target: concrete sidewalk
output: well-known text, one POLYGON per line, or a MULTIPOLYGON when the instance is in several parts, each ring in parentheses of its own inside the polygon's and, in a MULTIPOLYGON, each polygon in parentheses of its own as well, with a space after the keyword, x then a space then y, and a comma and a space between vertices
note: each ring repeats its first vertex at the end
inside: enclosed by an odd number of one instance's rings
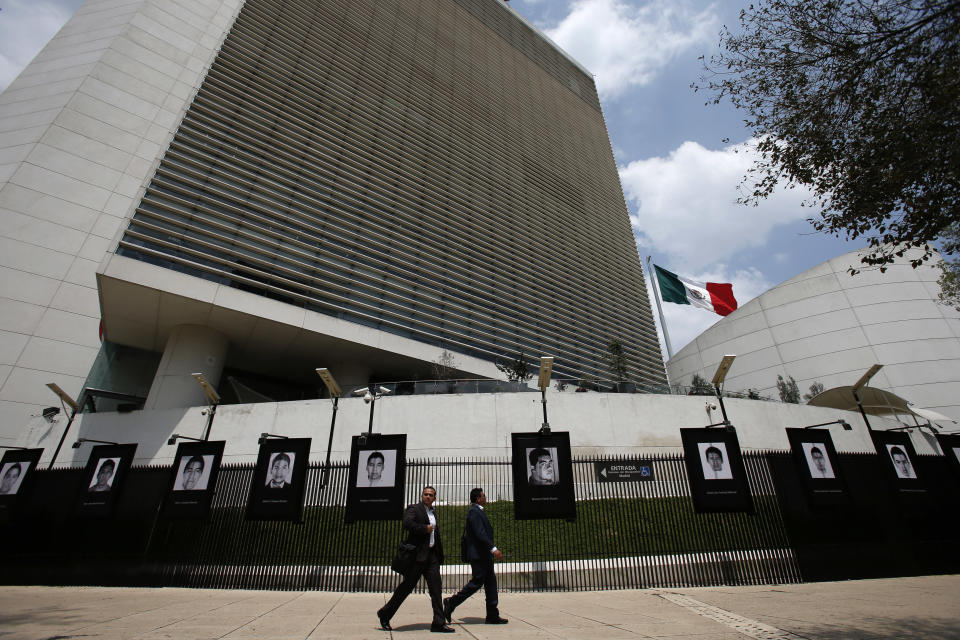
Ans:
POLYGON ((559 593, 501 594, 501 613, 511 621, 503 626, 483 625, 483 594, 476 594, 453 614, 457 635, 437 636, 429 633, 429 602, 426 594, 412 594, 393 620, 394 632, 380 631, 374 611, 385 603, 385 594, 167 589, 0 587, 0 640, 133 639, 244 639, 275 640, 394 638, 405 640, 444 637, 506 639, 515 638, 563 638, 601 640, 640 638, 723 640, 761 638, 766 640, 912 638, 960 638, 960 575, 790 585, 559 593))

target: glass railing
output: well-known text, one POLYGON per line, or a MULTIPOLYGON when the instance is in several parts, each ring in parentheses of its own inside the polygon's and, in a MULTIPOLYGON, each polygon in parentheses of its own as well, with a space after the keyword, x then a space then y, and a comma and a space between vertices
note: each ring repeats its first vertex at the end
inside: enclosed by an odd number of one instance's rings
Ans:
MULTIPOLYGON (((447 380, 425 380, 390 382, 378 382, 370 386, 388 388, 392 395, 426 395, 449 394, 539 392, 534 378, 526 382, 514 382, 486 379, 449 379, 447 380)), ((631 393, 673 395, 692 395, 715 396, 713 388, 595 379, 561 379, 553 378, 548 393, 631 393)), ((723 397, 773 400, 753 392, 733 392, 723 391, 723 397)))

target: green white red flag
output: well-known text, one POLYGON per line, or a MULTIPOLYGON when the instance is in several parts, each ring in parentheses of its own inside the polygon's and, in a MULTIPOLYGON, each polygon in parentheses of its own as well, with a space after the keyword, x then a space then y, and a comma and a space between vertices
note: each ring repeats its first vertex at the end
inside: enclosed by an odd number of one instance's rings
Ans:
POLYGON ((722 316, 726 316, 737 308, 737 302, 732 291, 732 283, 708 283, 694 281, 677 275, 658 266, 653 264, 656 274, 662 300, 679 304, 688 304, 710 310, 722 316))

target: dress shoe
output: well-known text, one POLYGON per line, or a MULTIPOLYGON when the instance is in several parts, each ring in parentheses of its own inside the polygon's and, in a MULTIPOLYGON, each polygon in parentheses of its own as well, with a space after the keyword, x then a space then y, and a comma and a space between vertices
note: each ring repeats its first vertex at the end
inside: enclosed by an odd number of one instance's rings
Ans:
POLYGON ((432 625, 430 631, 433 632, 447 633, 451 633, 455 632, 455 629, 449 626, 444 624, 439 626, 432 625))
POLYGON ((508 619, 503 618, 499 616, 495 618, 486 618, 485 621, 486 624, 508 624, 508 619))
POLYGON ((389 622, 389 618, 385 618, 381 610, 377 610, 377 616, 379 621, 382 629, 389 631, 393 630, 389 622))
POLYGON ((452 598, 444 598, 442 602, 443 606, 443 613, 444 617, 448 623, 451 622, 453 609, 450 604, 452 598))

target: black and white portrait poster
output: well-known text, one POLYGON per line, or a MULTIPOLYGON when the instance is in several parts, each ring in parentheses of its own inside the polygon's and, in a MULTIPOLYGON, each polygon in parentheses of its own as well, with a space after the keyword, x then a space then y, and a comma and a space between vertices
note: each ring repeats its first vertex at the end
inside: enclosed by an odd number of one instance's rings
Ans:
POLYGON ((753 505, 742 457, 736 433, 722 429, 691 428, 680 430, 695 511, 701 512, 753 512, 753 505))
POLYGON ((944 456, 947 460, 948 466, 952 469, 955 474, 957 479, 960 480, 960 433, 955 434, 937 434, 937 440, 944 456))
POLYGON ((205 519, 209 516, 216 485, 216 481, 223 455, 225 440, 211 442, 183 442, 179 444, 172 468, 170 484, 165 499, 162 514, 171 519, 205 519))
POLYGON ((927 492, 922 480, 918 475, 915 465, 917 456, 908 434, 903 432, 873 431, 871 435, 881 465, 886 471, 886 475, 891 486, 902 496, 913 494, 923 495, 927 492))
POLYGON ((369 520, 401 520, 404 508, 406 434, 383 435, 379 434, 364 434, 352 438, 345 522, 369 520))
POLYGON ((311 442, 310 438, 289 439, 285 438, 267 438, 261 444, 252 482, 246 515, 248 520, 278 520, 301 521, 307 468, 311 442))
POLYGON ((99 445, 93 447, 81 480, 77 510, 78 516, 101 517, 108 517, 112 515, 137 448, 137 443, 116 445, 99 445))
POLYGON ((29 494, 31 487, 31 478, 38 465, 43 449, 25 449, 7 450, 0 461, 0 518, 4 518, 14 511, 15 505, 29 494))
POLYGON ((827 431, 811 430, 800 428, 786 428, 791 447, 794 462, 811 506, 824 506, 842 504, 848 502, 848 495, 837 461, 837 456, 831 434, 827 431))
POLYGON ((512 433, 512 466, 514 483, 514 519, 533 519, 560 518, 571 520, 576 519, 576 508, 571 456, 568 432, 553 432, 548 434, 532 433, 512 433))

